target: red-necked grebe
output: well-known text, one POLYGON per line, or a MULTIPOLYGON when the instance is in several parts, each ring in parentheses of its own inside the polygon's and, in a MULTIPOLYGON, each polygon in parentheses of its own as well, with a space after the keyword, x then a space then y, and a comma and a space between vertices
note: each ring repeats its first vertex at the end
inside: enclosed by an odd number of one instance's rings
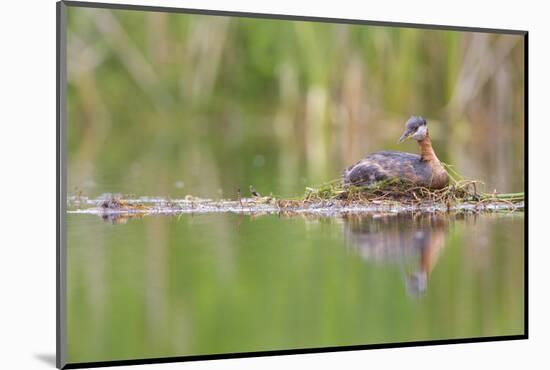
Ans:
POLYGON ((402 179, 427 188, 440 189, 448 185, 449 179, 447 172, 442 166, 433 149, 425 118, 413 116, 406 122, 405 131, 399 140, 401 142, 410 137, 418 142, 420 149, 420 155, 394 151, 383 151, 370 154, 354 165, 347 168, 344 172, 344 185, 364 186, 386 179, 402 179))

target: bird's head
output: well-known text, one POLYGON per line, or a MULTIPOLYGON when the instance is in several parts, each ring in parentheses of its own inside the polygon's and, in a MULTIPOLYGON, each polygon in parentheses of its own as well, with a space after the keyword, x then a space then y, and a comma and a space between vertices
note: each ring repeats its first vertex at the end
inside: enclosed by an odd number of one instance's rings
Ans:
POLYGON ((407 292, 410 296, 418 298, 423 296, 426 292, 428 287, 428 276, 426 272, 415 272, 417 273, 412 273, 408 275, 405 281, 406 288, 407 292))
POLYGON ((427 124, 426 120, 420 116, 411 116, 408 120, 405 125, 405 130, 399 140, 399 144, 402 142, 409 137, 417 141, 421 141, 428 135, 427 124))

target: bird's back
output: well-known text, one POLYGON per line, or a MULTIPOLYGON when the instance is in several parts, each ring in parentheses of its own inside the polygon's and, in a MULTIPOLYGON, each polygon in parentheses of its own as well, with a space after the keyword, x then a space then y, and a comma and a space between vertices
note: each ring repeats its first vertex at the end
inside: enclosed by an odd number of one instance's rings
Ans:
POLYGON ((392 178, 397 178, 409 180, 422 186, 427 186, 431 183, 432 175, 432 169, 428 162, 422 161, 420 156, 409 153, 394 151, 383 151, 374 153, 368 155, 354 165, 347 168, 344 173, 344 183, 358 185, 367 185, 379 181, 392 178))

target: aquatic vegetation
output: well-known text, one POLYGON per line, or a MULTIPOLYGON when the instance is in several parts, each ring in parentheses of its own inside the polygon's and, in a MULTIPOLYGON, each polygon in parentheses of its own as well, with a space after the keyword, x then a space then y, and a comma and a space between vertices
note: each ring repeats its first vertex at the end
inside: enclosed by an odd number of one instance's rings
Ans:
POLYGON ((141 217, 148 214, 175 215, 201 213, 243 213, 253 215, 271 214, 275 213, 285 216, 300 214, 320 214, 324 215, 402 213, 410 212, 419 213, 449 212, 460 213, 501 212, 520 211, 524 209, 524 192, 505 194, 479 192, 483 185, 480 181, 463 179, 457 172, 450 169, 451 181, 447 187, 440 189, 430 189, 402 180, 386 180, 370 185, 361 187, 344 185, 340 178, 315 187, 307 187, 303 196, 289 198, 272 196, 261 196, 254 187, 250 186, 251 197, 243 197, 239 188, 236 199, 206 199, 188 195, 182 199, 151 198, 145 197, 131 198, 120 195, 105 195, 96 200, 85 198, 80 195, 69 199, 69 206, 75 208, 69 212, 78 213, 90 213, 97 214, 112 222, 122 216, 124 222, 131 217, 141 217))
POLYGON ((424 204, 445 205, 448 209, 461 204, 472 204, 482 208, 483 204, 498 204, 505 203, 513 206, 524 202, 524 192, 503 194, 495 193, 485 193, 478 191, 485 185, 479 181, 466 179, 449 165, 442 162, 450 177, 449 185, 441 189, 430 189, 402 179, 393 179, 383 180, 368 186, 345 186, 340 179, 333 180, 316 187, 307 187, 303 201, 344 200, 349 204, 376 203, 392 203, 398 205, 420 205, 424 204))

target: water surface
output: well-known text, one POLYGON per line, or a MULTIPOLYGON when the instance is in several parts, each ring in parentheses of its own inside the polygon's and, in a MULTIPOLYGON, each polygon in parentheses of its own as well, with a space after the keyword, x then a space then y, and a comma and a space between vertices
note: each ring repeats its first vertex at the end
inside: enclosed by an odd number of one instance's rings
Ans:
POLYGON ((524 314, 524 233, 522 213, 471 216, 403 215, 350 215, 329 218, 308 216, 282 217, 277 215, 253 216, 235 214, 183 215, 179 217, 153 216, 131 219, 103 219, 94 215, 68 214, 68 361, 76 362, 271 350, 522 334, 524 314))

